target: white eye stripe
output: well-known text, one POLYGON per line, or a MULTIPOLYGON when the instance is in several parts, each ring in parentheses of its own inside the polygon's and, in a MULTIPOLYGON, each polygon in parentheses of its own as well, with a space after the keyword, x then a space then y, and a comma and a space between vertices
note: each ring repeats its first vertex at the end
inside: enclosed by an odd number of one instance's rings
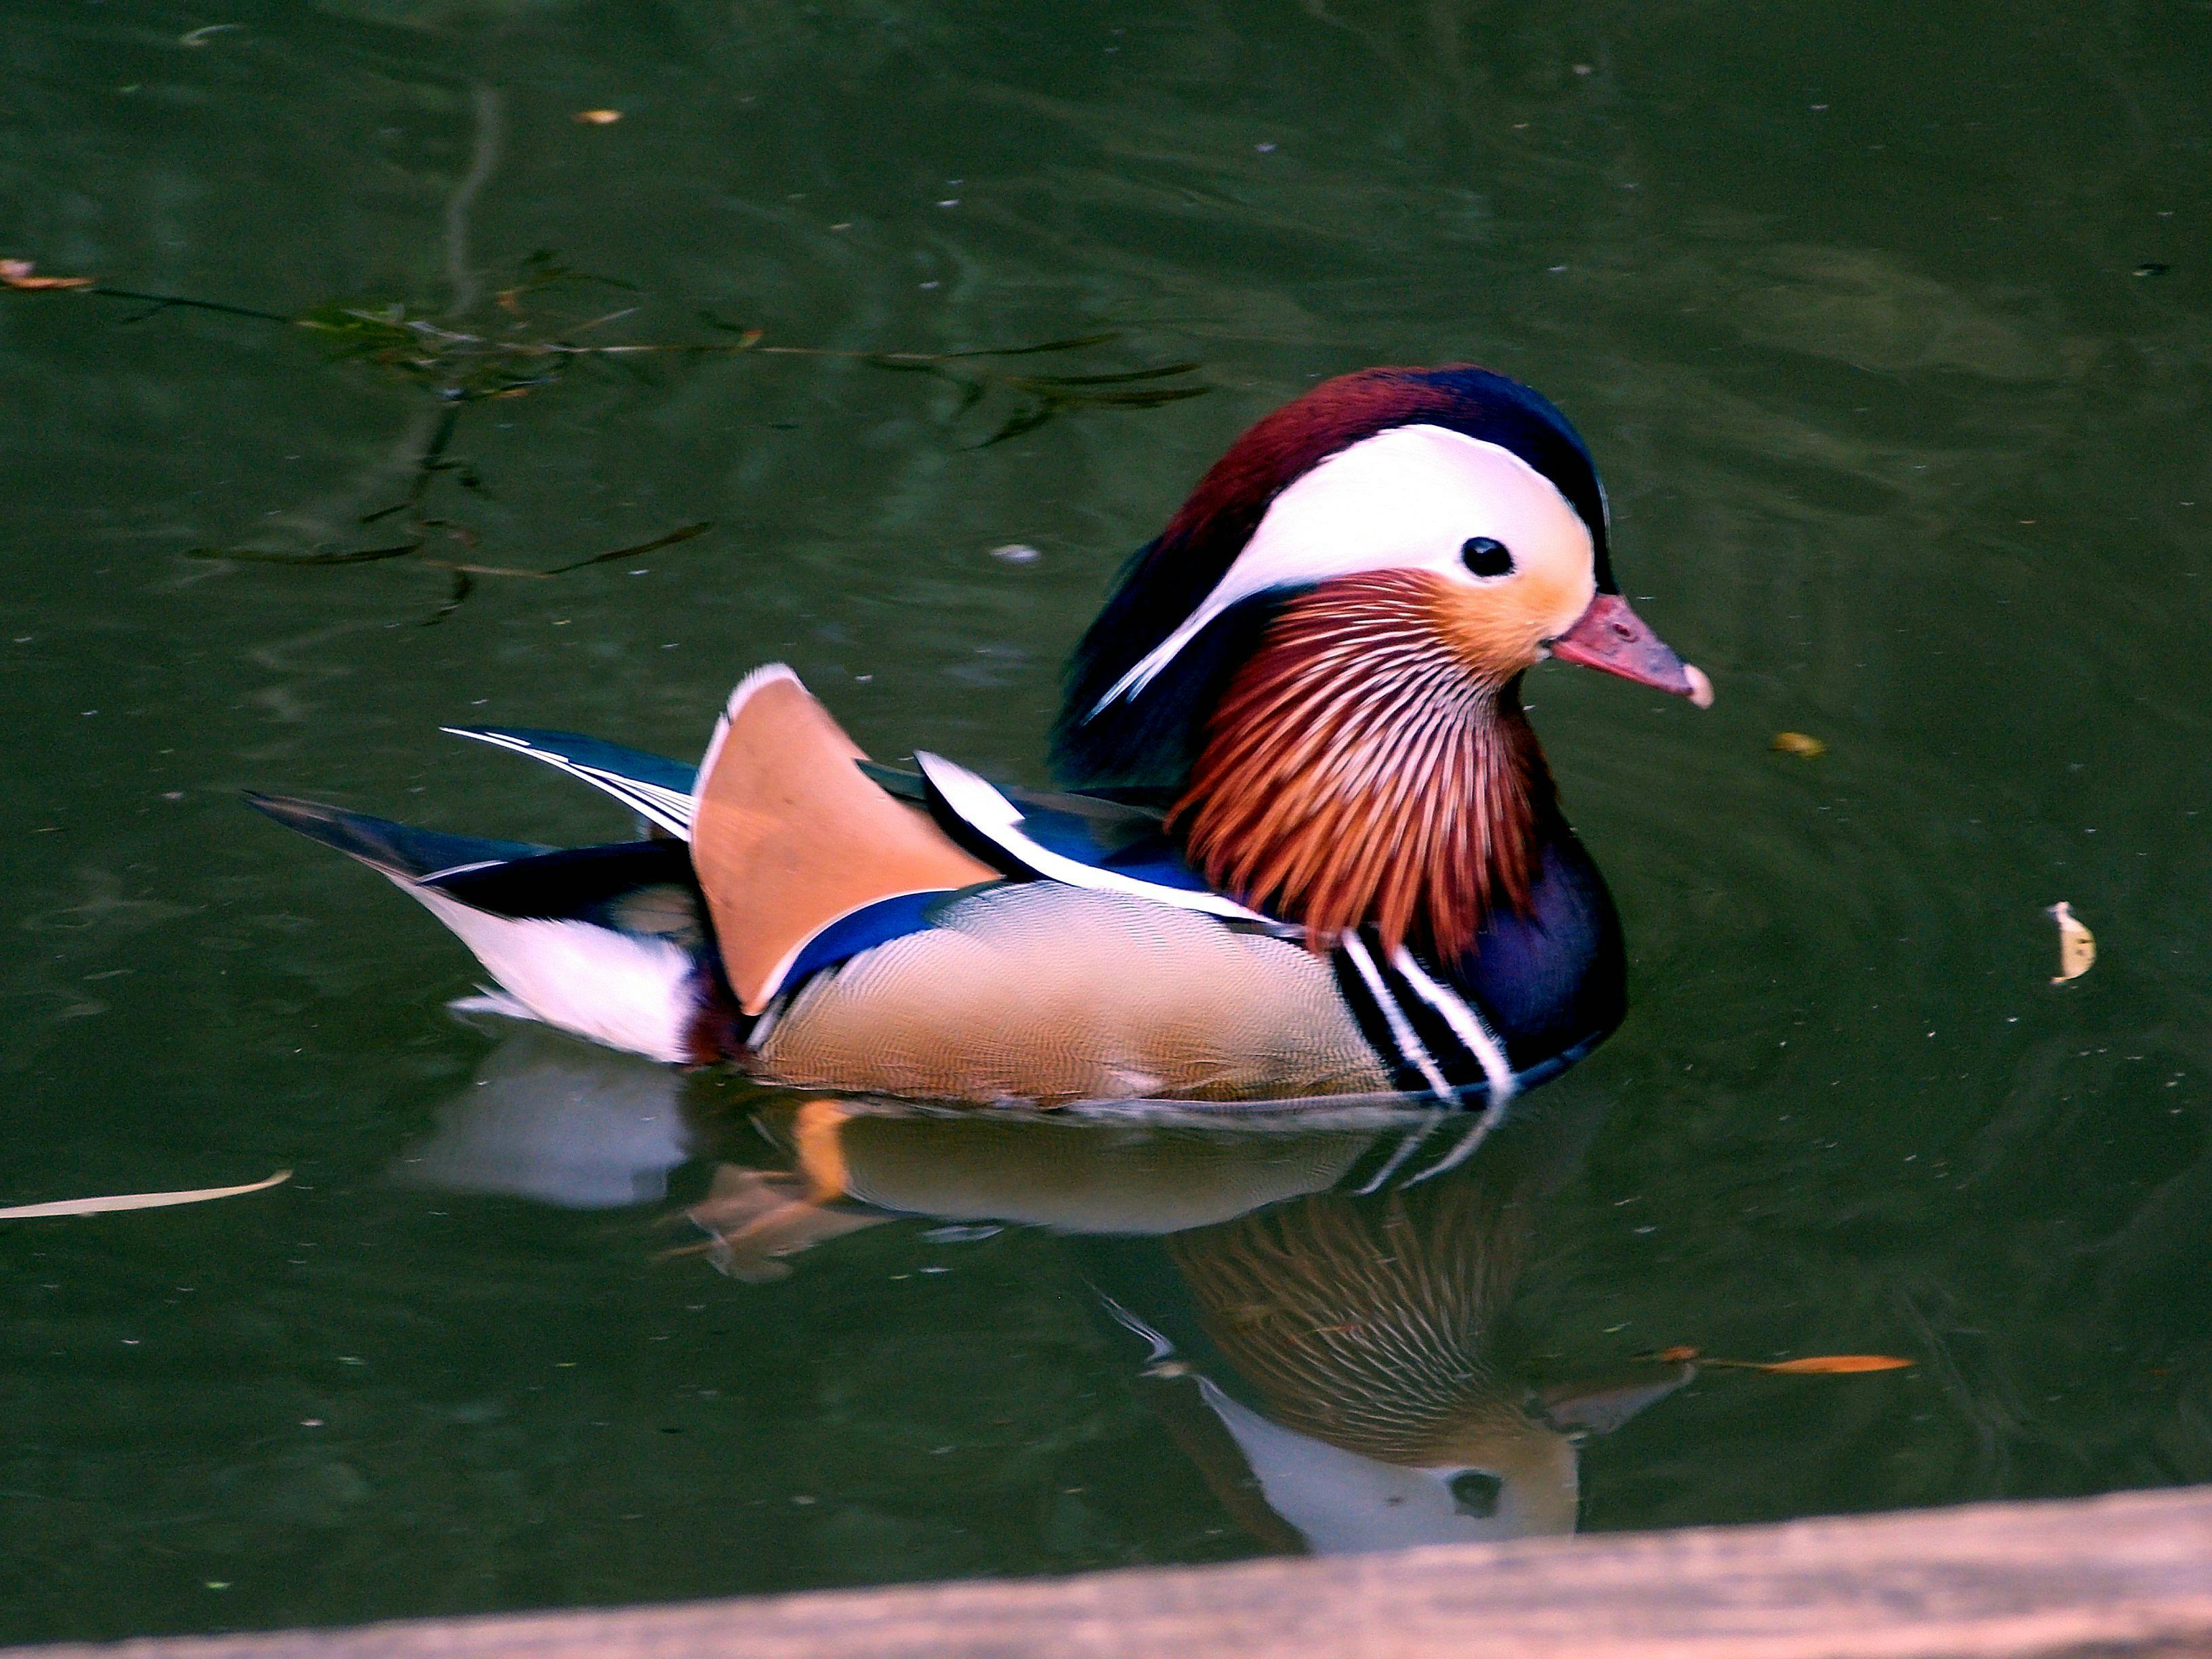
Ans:
POLYGON ((1395 428, 1356 443, 1318 465, 1276 497, 1243 550, 1194 612, 1117 680, 1090 712, 1094 714, 1121 698, 1137 695, 1212 622, 1243 600, 1269 591, 1390 568, 1427 569, 1472 587, 1492 586, 1468 572, 1460 554, 1472 534, 1487 534, 1513 550, 1516 574, 1538 561, 1573 560, 1587 573, 1595 553, 1589 530, 1553 483, 1509 449, 1441 428, 1418 424, 1395 428))

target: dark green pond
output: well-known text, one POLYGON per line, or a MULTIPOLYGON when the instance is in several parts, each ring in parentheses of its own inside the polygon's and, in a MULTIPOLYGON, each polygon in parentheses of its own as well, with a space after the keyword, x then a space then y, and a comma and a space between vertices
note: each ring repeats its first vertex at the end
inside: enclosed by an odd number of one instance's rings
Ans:
POLYGON ((296 1176, 276 1190, 187 1209, 0 1224, 0 1638, 89 1638, 1167 1563, 1537 1526, 1670 1527, 2212 1480, 2212 799, 2211 4, 1433 3, 849 0, 842 5, 251 0, 222 8, 43 0, 11 8, 0 117, 1 253, 120 289, 273 313, 275 320, 75 292, 0 294, 6 488, 4 1204, 296 1176), (721 1273, 687 1214, 760 1216, 793 1196, 793 1103, 446 1012, 480 976, 459 946, 382 881, 244 812, 241 787, 285 789, 447 828, 581 843, 625 827, 588 791, 435 731, 473 720, 572 727, 690 757, 738 673, 786 659, 879 756, 924 744, 1004 779, 1040 781, 1060 663, 1115 570, 1243 425, 1328 373, 1460 358, 1505 368, 1567 409, 1606 471, 1626 589, 1720 690, 1711 714, 1600 677, 1540 669, 1528 690, 1571 814, 1614 886, 1631 936, 1634 1009, 1623 1031, 1462 1167, 1414 1189, 1358 1195, 1404 1127, 1242 1137, 1059 1125, 848 1125, 855 1170, 908 1213, 721 1273), (1355 1285, 1390 1266, 1452 1278, 1464 1351, 1353 1381, 1373 1395, 1440 1362, 1477 1381, 1468 1435, 1513 1442, 1516 1474, 1394 1503, 1317 1382, 1265 1381, 1274 1322, 1371 1317, 1355 1285), (389 328, 320 337, 282 320, 337 303, 404 304, 501 341, 810 349, 403 362, 389 328), (1911 1369, 1831 1377, 1637 1364, 1676 1345, 1741 1359, 1886 1352, 1911 1369), (389 516, 459 374, 476 390, 416 506, 389 516), (2097 932, 2095 969, 2056 987, 2057 899, 2097 932), (697 538, 540 580, 443 568, 552 568, 708 522, 697 538), (421 551, 322 568, 192 554, 377 550, 421 551), (1320 1255, 1343 1269, 1302 1289, 1249 1264, 1320 1255), (1029 357, 868 361, 1109 336, 1029 357), (1162 1361, 1111 1312, 1176 1340, 1162 1361))

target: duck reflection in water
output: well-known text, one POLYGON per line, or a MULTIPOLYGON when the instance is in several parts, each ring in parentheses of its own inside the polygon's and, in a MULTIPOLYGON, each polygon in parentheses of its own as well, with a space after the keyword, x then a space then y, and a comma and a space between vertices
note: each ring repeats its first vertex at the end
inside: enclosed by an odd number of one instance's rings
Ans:
MULTIPOLYGON (((1581 1438, 1613 1429, 1689 1379, 1690 1366, 1644 1364, 1597 1381, 1537 1389, 1501 1353, 1503 1326, 1530 1254, 1537 1202, 1571 1170, 1595 1127, 1595 1110, 1569 1100, 1529 1106, 1492 1132, 1487 1115, 1333 1110, 1326 1119, 1275 1111, 1235 1124, 1055 1113, 928 1113, 817 1097, 747 1101, 749 1116, 782 1167, 719 1162, 706 1197, 684 1212, 707 1236, 695 1247, 734 1278, 760 1282, 788 1275, 792 1256, 860 1230, 903 1220, 1024 1225, 1062 1234, 1078 1256, 1107 1328, 1128 1353, 1134 1383, 1238 1524, 1270 1549, 1327 1553, 1571 1532, 1577 1517, 1581 1438)), ((410 1181, 595 1208, 651 1200, 694 1152, 730 1141, 726 1095, 706 1091, 687 1106, 680 1076, 622 1063, 547 1034, 524 1030, 501 1048, 399 1170, 410 1181)))

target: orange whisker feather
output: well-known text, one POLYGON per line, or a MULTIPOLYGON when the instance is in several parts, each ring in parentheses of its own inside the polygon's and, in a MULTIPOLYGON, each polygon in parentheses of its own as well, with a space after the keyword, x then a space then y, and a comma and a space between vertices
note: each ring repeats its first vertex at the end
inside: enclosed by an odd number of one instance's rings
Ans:
POLYGON ((1449 958, 1467 951, 1492 904, 1527 905, 1533 873, 1532 830, 1538 798, 1549 786, 1532 734, 1507 690, 1484 679, 1437 623, 1440 579, 1421 573, 1387 572, 1334 581, 1287 606, 1216 708, 1187 790, 1172 814, 1198 866, 1221 889, 1305 924, 1315 949, 1327 949, 1344 931, 1374 926, 1387 951, 1413 939, 1449 958))

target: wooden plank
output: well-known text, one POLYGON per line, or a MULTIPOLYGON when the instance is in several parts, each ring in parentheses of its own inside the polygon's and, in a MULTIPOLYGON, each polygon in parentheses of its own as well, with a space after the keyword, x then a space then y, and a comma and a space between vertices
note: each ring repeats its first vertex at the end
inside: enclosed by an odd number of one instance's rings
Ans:
POLYGON ((1519 1659, 1988 1659, 2212 1654, 2212 1486, 2049 1504, 1989 1505, 1859 1518, 1428 1549, 1395 1555, 1115 1572, 1065 1580, 976 1582, 645 1607, 390 1624, 347 1630, 9 1650, 5 1659, 1440 1659, 1483 1654, 1519 1659))

